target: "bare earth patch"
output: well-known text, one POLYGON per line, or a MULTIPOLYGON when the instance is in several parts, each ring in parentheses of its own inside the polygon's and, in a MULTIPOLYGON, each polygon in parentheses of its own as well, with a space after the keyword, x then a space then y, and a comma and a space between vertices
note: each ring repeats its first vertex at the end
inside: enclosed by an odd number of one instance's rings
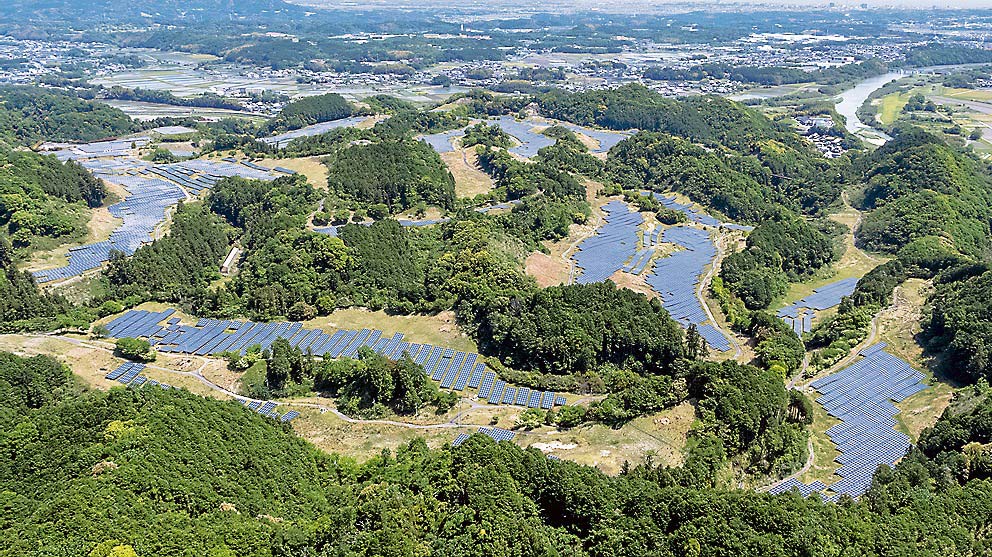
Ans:
POLYGON ((560 257, 557 257, 539 252, 533 252, 527 258, 525 262, 525 269, 527 274, 534 277, 539 286, 546 287, 564 284, 568 282, 570 273, 571 265, 560 257))

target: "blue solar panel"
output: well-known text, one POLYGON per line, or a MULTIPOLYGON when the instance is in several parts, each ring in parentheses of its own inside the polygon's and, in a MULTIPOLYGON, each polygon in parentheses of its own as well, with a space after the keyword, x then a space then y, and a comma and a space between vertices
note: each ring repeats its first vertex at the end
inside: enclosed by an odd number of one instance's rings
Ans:
POLYGON ((482 380, 485 369, 485 365, 482 362, 476 363, 469 380, 467 386, 473 388, 477 388, 482 380))
POLYGON ((500 380, 496 380, 494 383, 492 392, 487 400, 491 404, 500 404, 502 397, 504 391, 507 386, 506 383, 500 380))
POLYGON ((540 405, 542 409, 551 409, 553 404, 554 394, 550 392, 541 393, 540 405))
POLYGON ((488 399, 492 393, 496 378, 495 374, 491 372, 486 372, 483 377, 478 392, 479 398, 488 399))

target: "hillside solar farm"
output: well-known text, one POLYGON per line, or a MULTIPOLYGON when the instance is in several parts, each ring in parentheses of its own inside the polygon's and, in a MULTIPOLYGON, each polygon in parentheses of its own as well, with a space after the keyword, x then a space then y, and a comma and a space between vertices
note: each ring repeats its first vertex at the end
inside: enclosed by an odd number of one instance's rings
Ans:
POLYGON ((992 546, 992 122, 992 0, 921 7, 904 0, 851 4, 619 3, 367 3, 290 0, 9 0, 0 8, 0 557, 566 556, 571 557, 978 557, 992 546))

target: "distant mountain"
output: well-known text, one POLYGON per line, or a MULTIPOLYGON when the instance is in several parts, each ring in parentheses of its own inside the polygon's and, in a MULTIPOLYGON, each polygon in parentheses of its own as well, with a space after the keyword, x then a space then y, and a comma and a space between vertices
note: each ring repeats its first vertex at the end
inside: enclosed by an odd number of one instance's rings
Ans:
POLYGON ((0 21, 8 24, 45 27, 57 22, 76 22, 90 24, 159 24, 166 25, 196 22, 217 22, 250 18, 260 23, 268 21, 283 21, 305 17, 308 9, 279 0, 10 0, 0 3, 0 21))

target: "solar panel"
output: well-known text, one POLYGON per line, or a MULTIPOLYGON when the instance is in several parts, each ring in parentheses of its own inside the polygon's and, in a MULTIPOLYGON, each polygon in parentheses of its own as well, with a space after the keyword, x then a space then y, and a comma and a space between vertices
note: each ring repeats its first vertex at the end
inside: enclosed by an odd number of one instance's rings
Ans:
POLYGON ((482 378, 478 393, 480 399, 488 399, 492 392, 496 378, 495 374, 491 372, 486 372, 482 378))

